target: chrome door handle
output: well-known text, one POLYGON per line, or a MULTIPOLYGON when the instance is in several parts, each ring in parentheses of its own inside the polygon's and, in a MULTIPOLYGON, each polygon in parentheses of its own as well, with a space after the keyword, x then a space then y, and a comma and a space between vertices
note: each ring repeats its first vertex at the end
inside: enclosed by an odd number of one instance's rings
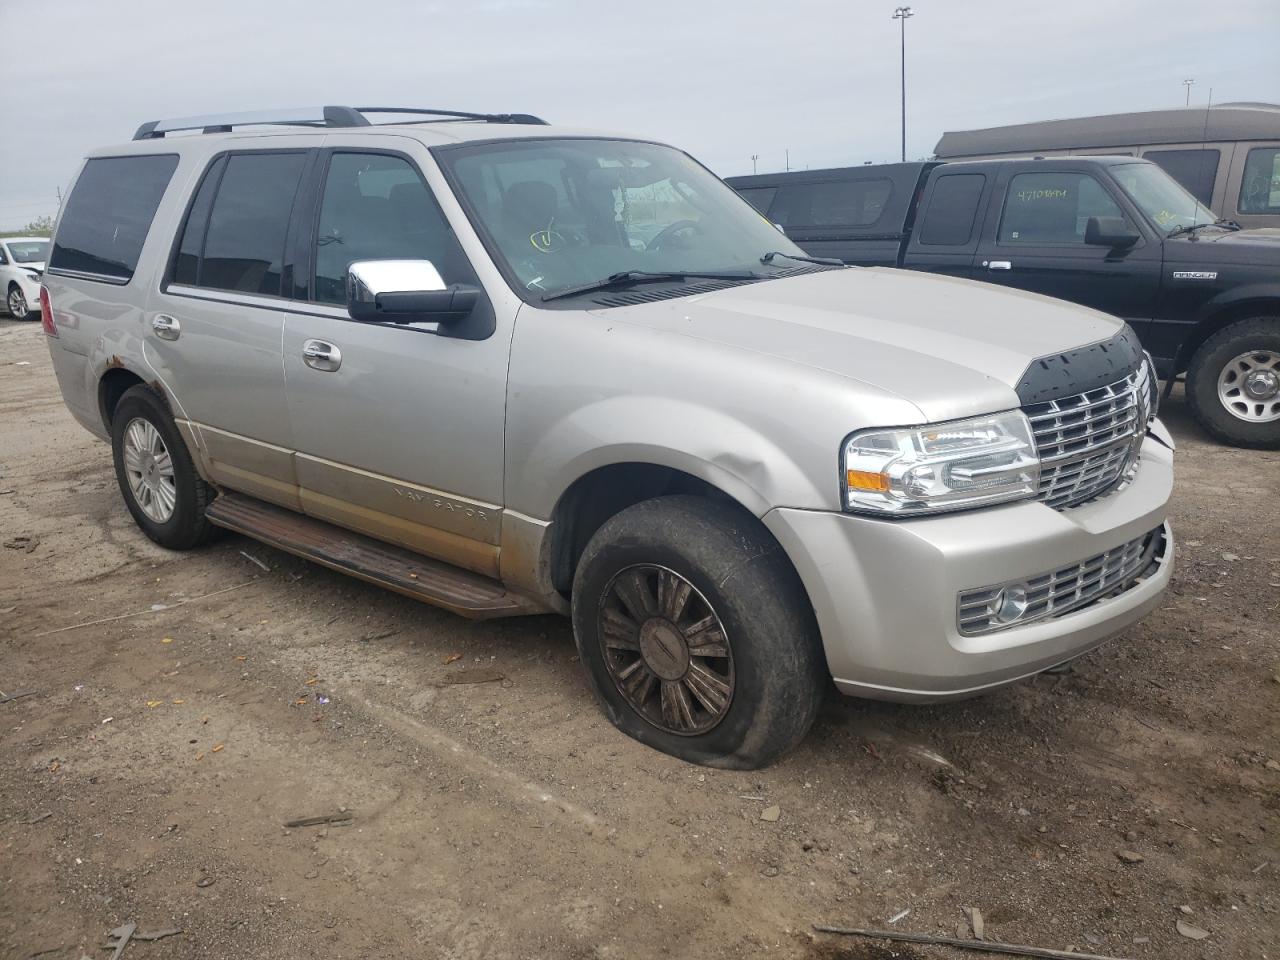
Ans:
POLYGON ((180 323, 175 317, 164 314, 156 314, 152 321, 152 329, 158 337, 168 340, 177 340, 181 332, 180 323))
POLYGON ((1011 270, 1012 266, 1011 261, 1005 260, 992 260, 990 261, 984 261, 983 265, 987 267, 990 270, 1011 270))
POLYGON ((307 366, 320 371, 329 372, 335 371, 340 367, 342 358, 340 349, 336 345, 320 340, 311 339, 306 341, 303 346, 303 358, 307 366))

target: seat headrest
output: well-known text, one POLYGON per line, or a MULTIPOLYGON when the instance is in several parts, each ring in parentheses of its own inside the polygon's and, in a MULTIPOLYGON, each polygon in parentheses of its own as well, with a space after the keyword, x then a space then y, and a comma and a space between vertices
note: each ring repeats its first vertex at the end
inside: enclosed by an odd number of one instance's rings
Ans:
POLYGON ((557 191, 552 184, 542 181, 519 181, 507 188, 503 198, 504 217, 518 227, 532 229, 546 229, 556 215, 558 203, 557 191))

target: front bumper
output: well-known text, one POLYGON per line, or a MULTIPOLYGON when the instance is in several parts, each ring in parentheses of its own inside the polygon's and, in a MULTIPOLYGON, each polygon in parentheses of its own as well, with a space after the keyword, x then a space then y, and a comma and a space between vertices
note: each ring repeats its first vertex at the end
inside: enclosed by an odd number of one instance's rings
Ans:
POLYGON ((1172 490, 1172 449, 1148 436, 1136 476, 1119 491, 1063 512, 1032 502, 903 522, 873 519, 846 514, 780 508, 768 512, 763 520, 785 549, 803 580, 817 617, 831 674, 842 693, 879 699, 925 701, 967 696, 1031 675, 1081 655, 1142 618, 1157 605, 1172 576, 1173 540, 1165 522, 1172 490), (978 636, 962 636, 957 625, 957 596, 964 591, 1041 574, 1097 556, 1164 526, 1165 547, 1142 579, 1124 591, 1057 617, 978 636))

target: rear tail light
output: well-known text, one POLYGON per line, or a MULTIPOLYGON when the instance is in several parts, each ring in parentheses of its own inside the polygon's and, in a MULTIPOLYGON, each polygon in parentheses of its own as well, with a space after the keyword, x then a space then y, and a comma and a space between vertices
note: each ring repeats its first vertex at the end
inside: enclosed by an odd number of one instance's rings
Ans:
POLYGON ((42 325, 44 331, 47 336, 57 338, 59 335, 54 320, 49 293, 46 287, 42 285, 40 289, 40 306, 42 325))

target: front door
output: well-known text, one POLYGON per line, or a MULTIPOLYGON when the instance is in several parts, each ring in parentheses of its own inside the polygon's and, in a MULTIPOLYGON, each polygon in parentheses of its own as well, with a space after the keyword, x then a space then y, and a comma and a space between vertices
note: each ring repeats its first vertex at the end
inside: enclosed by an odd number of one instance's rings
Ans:
POLYGON ((180 427, 192 434, 205 471, 215 482, 292 508, 299 509, 281 355, 287 273, 286 240, 295 198, 319 137, 280 138, 289 147, 267 151, 232 151, 215 156, 207 167, 180 229, 177 252, 149 306, 146 331, 147 358, 177 400, 180 427))
POLYGON ((1057 167, 1041 160, 1032 164, 1011 165, 999 178, 996 203, 992 203, 974 265, 974 278, 1064 299, 1129 320, 1139 333, 1153 315, 1158 296, 1161 274, 1161 245, 1137 225, 1137 218, 1126 212, 1111 187, 1088 170, 1057 167), (1089 217, 1121 217, 1141 238, 1135 246, 1120 252, 1083 242, 1089 217))
POLYGON ((506 375, 512 325, 500 322, 486 339, 459 339, 432 325, 359 323, 345 311, 345 273, 350 263, 363 260, 430 260, 447 283, 480 283, 419 167, 433 162, 412 140, 403 142, 408 153, 339 146, 321 153, 314 192, 316 234, 310 239, 313 262, 305 306, 299 304, 286 316, 283 341, 286 388, 303 509, 310 514, 490 576, 497 576, 503 482, 506 375))

